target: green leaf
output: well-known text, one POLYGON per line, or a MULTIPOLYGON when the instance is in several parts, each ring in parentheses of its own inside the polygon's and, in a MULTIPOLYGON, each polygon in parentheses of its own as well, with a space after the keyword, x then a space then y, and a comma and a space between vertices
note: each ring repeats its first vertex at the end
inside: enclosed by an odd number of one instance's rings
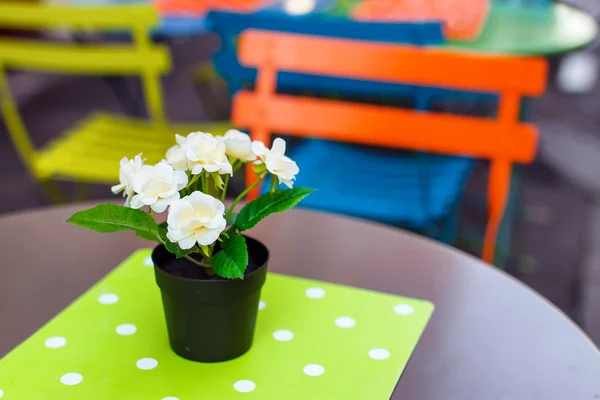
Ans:
POLYGON ((268 193, 245 205, 240 211, 236 219, 235 224, 239 231, 244 231, 253 228, 259 222, 266 217, 272 214, 285 211, 292 208, 303 199, 314 191, 314 189, 300 187, 287 190, 276 191, 272 193, 268 193))
POLYGON ((204 255, 206 257, 210 257, 210 247, 205 245, 199 245, 199 247, 204 255))
POLYGON ((248 264, 248 253, 245 238, 240 235, 236 234, 231 236, 223 242, 221 251, 215 254, 212 260, 212 267, 215 273, 222 277, 232 279, 236 278, 243 279, 246 268, 248 264))
POLYGON ((127 230, 133 230, 139 236, 145 239, 160 242, 158 238, 158 226, 154 218, 142 210, 129 208, 113 204, 103 204, 93 208, 78 212, 65 221, 71 223, 96 231, 106 233, 127 230))
POLYGON ((222 190, 224 187, 224 182, 221 176, 218 172, 211 174, 213 178, 214 184, 216 189, 222 190))
POLYGON ((142 231, 135 231, 135 234, 140 237, 146 240, 152 241, 159 242, 155 234, 142 231))
POLYGON ((163 222, 158 226, 159 234, 162 239, 164 243, 165 248, 176 256, 176 258, 181 258, 194 252, 193 247, 189 249, 185 250, 181 249, 177 243, 174 243, 169 240, 166 235, 167 231, 167 222, 163 222))

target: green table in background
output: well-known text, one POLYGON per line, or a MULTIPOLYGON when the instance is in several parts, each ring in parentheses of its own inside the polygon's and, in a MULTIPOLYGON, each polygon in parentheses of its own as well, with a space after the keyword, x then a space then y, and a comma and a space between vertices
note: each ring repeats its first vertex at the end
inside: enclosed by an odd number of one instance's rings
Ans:
MULTIPOLYGON (((597 22, 590 14, 568 5, 560 3, 555 3, 548 9, 542 7, 494 4, 481 34, 475 41, 453 41, 448 44, 450 48, 498 53, 537 55, 549 55, 569 52, 586 46, 594 40, 597 34, 597 22)), ((360 0, 338 0, 332 9, 326 13, 330 15, 348 16, 360 0)))
POLYGON ((598 29, 596 21, 592 15, 568 5, 558 3, 552 5, 548 11, 539 11, 524 7, 512 6, 494 6, 481 34, 475 41, 467 42, 450 42, 449 47, 458 49, 502 53, 537 55, 551 55, 565 53, 579 49, 588 45, 596 38, 598 29))

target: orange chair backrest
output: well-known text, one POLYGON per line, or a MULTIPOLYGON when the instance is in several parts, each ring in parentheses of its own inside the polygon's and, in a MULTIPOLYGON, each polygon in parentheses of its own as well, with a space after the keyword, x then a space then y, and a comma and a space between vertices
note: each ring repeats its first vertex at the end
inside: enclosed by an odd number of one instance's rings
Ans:
MULTIPOLYGON (((528 163, 534 159, 537 147, 537 131, 535 125, 519 122, 521 98, 540 96, 545 88, 547 65, 543 59, 466 53, 431 48, 375 43, 252 30, 241 34, 238 54, 241 64, 258 69, 255 91, 240 91, 233 100, 232 124, 249 130, 253 139, 269 143, 272 131, 300 136, 448 154, 463 155, 491 160, 488 193, 488 221, 484 240, 483 259, 492 263, 496 239, 508 196, 513 162, 528 163), (277 71, 283 71, 405 84, 500 94, 499 107, 496 119, 427 112, 276 93, 277 71)), ((248 182, 256 179, 248 168, 248 182)))

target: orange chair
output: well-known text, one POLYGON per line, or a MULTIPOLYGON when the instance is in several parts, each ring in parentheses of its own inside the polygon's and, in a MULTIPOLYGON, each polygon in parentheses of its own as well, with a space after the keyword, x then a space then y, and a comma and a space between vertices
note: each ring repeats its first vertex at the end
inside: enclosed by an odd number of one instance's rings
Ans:
MULTIPOLYGON (((505 208, 509 191, 512 163, 530 163, 535 157, 537 145, 537 131, 534 125, 519 122, 520 101, 523 96, 540 96, 545 88, 547 65, 543 59, 453 52, 439 49, 427 49, 401 45, 380 44, 320 37, 249 30, 240 37, 239 58, 242 65, 258 68, 258 74, 255 91, 240 91, 233 100, 232 122, 235 126, 248 129, 253 139, 269 143, 272 131, 298 136, 438 153, 461 155, 490 160, 488 196, 488 221, 485 233, 482 258, 490 264, 493 260, 496 238, 505 208), (427 112, 290 95, 276 94, 276 73, 282 71, 409 84, 476 92, 497 93, 500 97, 497 119, 493 119, 427 112)), ((248 169, 248 184, 256 178, 248 169)))

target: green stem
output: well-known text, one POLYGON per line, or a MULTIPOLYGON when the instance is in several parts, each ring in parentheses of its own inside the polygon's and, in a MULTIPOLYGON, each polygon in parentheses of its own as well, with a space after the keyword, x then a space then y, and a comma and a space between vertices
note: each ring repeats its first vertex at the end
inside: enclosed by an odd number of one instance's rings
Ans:
POLYGON ((187 258, 186 259, 197 265, 207 269, 208 270, 212 270, 212 267, 209 265, 204 264, 196 260, 192 257, 188 255, 187 255, 183 257, 187 258))
POLYGON ((225 177, 223 188, 223 190, 221 194, 221 201, 224 202, 226 195, 230 178, 230 176, 228 173, 225 177))
POLYGON ((258 179, 241 193, 234 201, 231 205, 227 212, 225 216, 225 220, 228 221, 236 206, 253 188, 263 181, 266 175, 266 174, 264 175, 258 179))
POLYGON ((202 187, 202 192, 205 192, 203 193, 208 194, 209 188, 209 177, 205 174, 204 173, 201 179, 202 187))
POLYGON ((272 176, 270 188, 270 191, 272 194, 275 190, 278 179, 276 176, 272 176))

